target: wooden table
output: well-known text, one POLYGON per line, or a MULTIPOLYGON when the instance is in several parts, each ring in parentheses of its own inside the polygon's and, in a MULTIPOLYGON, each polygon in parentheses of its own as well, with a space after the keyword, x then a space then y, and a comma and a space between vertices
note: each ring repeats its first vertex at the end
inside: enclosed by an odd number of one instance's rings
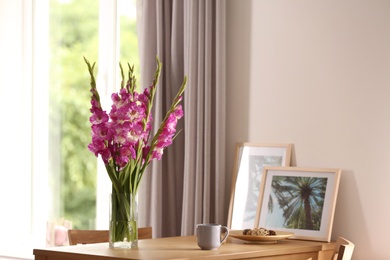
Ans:
POLYGON ((281 240, 276 243, 260 244, 255 244, 245 243, 239 240, 233 238, 229 238, 227 243, 225 243, 215 250, 201 250, 197 245, 196 236, 186 236, 182 237, 173 237, 153 239, 139 240, 138 249, 110 249, 107 243, 59 247, 40 249, 34 249, 35 260, 111 260, 115 259, 119 260, 128 259, 256 259, 279 260, 283 259, 294 260, 306 259, 319 260, 327 260, 331 258, 331 254, 334 247, 334 243, 318 242, 294 240, 281 240))

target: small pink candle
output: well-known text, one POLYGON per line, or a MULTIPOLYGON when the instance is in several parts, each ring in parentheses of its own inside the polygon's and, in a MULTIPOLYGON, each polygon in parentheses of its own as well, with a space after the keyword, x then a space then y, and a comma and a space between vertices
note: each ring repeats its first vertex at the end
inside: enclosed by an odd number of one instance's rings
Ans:
POLYGON ((63 226, 55 226, 54 234, 54 238, 55 246, 59 246, 64 245, 64 243, 68 240, 67 229, 63 226))

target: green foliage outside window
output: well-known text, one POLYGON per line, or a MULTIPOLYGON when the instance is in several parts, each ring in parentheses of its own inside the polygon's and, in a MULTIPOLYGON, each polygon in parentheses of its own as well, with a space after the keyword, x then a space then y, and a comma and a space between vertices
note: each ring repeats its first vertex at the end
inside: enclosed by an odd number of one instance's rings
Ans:
MULTIPOLYGON (((87 69, 83 59, 83 55, 92 61, 98 61, 99 0, 76 0, 70 1, 50 0, 50 74, 49 91, 50 99, 49 103, 50 109, 50 138, 49 144, 51 181, 55 196, 53 200, 54 212, 52 217, 57 218, 61 217, 73 222, 73 227, 82 229, 93 228, 96 214, 96 182, 97 160, 93 153, 89 151, 87 147, 91 140, 89 117, 90 117, 90 105, 89 78, 87 69)), ((139 71, 139 67, 135 19, 125 17, 120 19, 121 27, 121 61, 135 65, 137 75, 139 71)))

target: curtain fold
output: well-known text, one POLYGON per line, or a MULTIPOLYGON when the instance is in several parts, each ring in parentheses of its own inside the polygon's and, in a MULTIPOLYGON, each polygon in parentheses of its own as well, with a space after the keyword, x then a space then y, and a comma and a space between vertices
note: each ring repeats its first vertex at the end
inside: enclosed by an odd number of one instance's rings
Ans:
POLYGON ((187 0, 137 0, 139 46, 141 61, 141 84, 143 88, 150 84, 156 67, 156 54, 163 64, 161 76, 158 85, 153 112, 155 130, 157 128, 186 75, 188 79, 183 101, 184 117, 179 121, 178 128, 182 130, 172 145, 165 150, 162 160, 153 162, 147 170, 141 185, 140 194, 140 225, 152 225, 154 237, 194 234, 196 224, 204 222, 226 223, 227 202, 225 196, 225 123, 226 119, 225 106, 225 0, 212 1, 202 0, 195 1, 187 0))

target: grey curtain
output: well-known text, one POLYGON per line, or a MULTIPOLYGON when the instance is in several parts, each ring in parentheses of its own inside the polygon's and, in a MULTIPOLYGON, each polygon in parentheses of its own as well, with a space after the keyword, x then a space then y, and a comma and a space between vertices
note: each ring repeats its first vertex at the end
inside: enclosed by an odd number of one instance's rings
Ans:
POLYGON ((194 234, 196 223, 208 222, 226 224, 226 215, 225 180, 226 176, 225 163, 225 16, 225 0, 219 0, 137 0, 138 15, 137 19, 141 62, 141 84, 144 88, 150 84, 156 67, 156 54, 164 65, 158 86, 153 113, 156 130, 181 84, 185 75, 189 78, 184 96, 183 103, 185 114, 177 128, 182 130, 172 145, 165 150, 162 161, 153 161, 144 176, 139 195, 140 225, 152 225, 154 237, 158 237, 194 234))

